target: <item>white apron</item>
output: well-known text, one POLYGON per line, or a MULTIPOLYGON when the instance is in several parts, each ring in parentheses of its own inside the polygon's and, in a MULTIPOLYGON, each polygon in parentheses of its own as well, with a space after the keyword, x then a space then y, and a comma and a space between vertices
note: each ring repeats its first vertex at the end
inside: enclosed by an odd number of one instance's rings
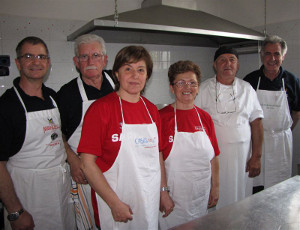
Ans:
MULTIPOLYGON (((96 229, 94 217, 94 213, 91 198, 91 188, 89 184, 77 184, 72 178, 71 180, 72 186, 71 191, 72 197, 74 202, 75 210, 76 223, 78 230, 85 230, 96 229)), ((69 139, 68 143, 74 152, 77 154, 77 149, 81 136, 82 127, 84 118, 86 112, 90 106, 95 100, 88 100, 88 98, 83 85, 82 79, 79 76, 77 79, 77 83, 82 100, 82 117, 79 125, 69 139)), ((110 83, 114 89, 114 84, 110 77, 104 72, 106 78, 110 83)))
POLYGON ((205 131, 197 109, 195 107, 202 129, 202 131, 192 133, 184 132, 178 132, 177 128, 176 109, 174 107, 175 115, 175 133, 173 145, 169 157, 165 160, 165 165, 167 177, 167 183, 170 188, 170 194, 175 204, 174 209, 169 216, 164 218, 160 215, 159 221, 161 230, 165 230, 192 220, 204 215, 207 213, 207 209, 211 185, 211 164, 210 162, 214 156, 214 150, 210 140, 205 131))
MULTIPOLYGON (((233 90, 233 95, 234 99, 232 102, 232 96, 223 99, 223 104, 225 104, 228 100, 230 103, 230 108, 225 105, 223 105, 226 108, 230 109, 228 114, 221 114, 216 111, 212 116, 214 120, 215 129, 219 147, 221 152, 219 159, 219 200, 217 205, 217 209, 228 205, 243 199, 252 194, 253 179, 248 177, 248 173, 246 173, 246 164, 250 157, 251 149, 251 128, 249 122, 249 120, 241 115, 244 105, 240 103, 239 98, 235 98, 235 95, 240 95, 237 92, 237 87, 234 83, 233 86, 220 85, 220 87, 224 88, 226 93, 229 89, 229 92, 233 90)), ((244 97, 247 95, 241 95, 244 97)))
POLYGON ((286 92, 284 90, 285 88, 284 79, 282 79, 283 86, 282 90, 278 91, 259 90, 260 80, 262 78, 259 78, 257 89, 257 95, 264 113, 263 125, 264 131, 264 137, 262 159, 262 169, 259 177, 254 178, 254 186, 263 186, 267 188, 291 177, 292 167, 292 133, 290 128, 292 124, 292 120, 289 109, 286 92))
MULTIPOLYGON (((76 223, 78 230, 96 229, 91 198, 91 188, 89 184, 78 184, 71 178, 72 189, 71 187, 71 194, 74 202, 75 212, 76 223)), ((82 79, 78 76, 77 81, 79 90, 82 100, 82 117, 79 125, 69 139, 68 143, 74 152, 77 154, 77 149, 81 136, 81 132, 85 113, 89 107, 95 100, 88 100, 83 84, 82 79)))
POLYGON ((101 230, 154 230, 158 229, 159 202, 160 196, 160 187, 161 175, 159 159, 158 136, 157 128, 142 98, 141 99, 145 106, 152 121, 152 124, 125 124, 122 108, 121 98, 120 103, 123 122, 121 137, 121 146, 117 157, 114 163, 110 169, 103 173, 110 186, 117 194, 121 201, 129 205, 133 212, 133 220, 126 222, 128 223, 115 222, 112 217, 111 210, 105 202, 100 196, 96 195, 100 221, 101 225, 101 230))
MULTIPOLYGON (((52 98, 51 98, 56 108, 52 109, 33 112, 27 112, 25 105, 16 88, 14 88, 16 93, 26 112, 26 133, 23 145, 20 151, 9 159, 7 163, 7 168, 13 181, 16 192, 24 208, 32 215, 35 225, 35 230, 51 230, 55 229, 66 230, 70 230, 75 229, 74 209, 72 203, 69 202, 70 196, 70 174, 65 162, 66 156, 60 128, 60 116, 56 104, 52 98)), ((10 229, 10 225, 7 220, 5 229, 10 229)))

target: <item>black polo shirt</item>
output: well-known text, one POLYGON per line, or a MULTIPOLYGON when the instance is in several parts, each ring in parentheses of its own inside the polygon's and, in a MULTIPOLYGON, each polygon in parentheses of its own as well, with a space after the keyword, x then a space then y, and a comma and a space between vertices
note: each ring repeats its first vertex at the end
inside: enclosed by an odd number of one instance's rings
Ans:
MULTIPOLYGON (((13 88, 9 88, 0 98, 0 124, 1 128, 0 137, 0 161, 6 161, 12 156, 19 152, 24 142, 26 129, 26 118, 25 111, 18 97, 13 88)), ((56 92, 42 84, 42 90, 43 96, 45 100, 35 96, 29 96, 19 87, 20 77, 19 77, 14 80, 13 84, 17 88, 20 95, 25 105, 27 112, 31 112, 51 109, 55 107, 50 97, 50 96, 56 101, 56 92)))
MULTIPOLYGON (((79 125, 81 121, 82 117, 82 99, 79 90, 77 82, 77 77, 68 83, 64 85, 60 89, 57 94, 59 110, 60 110, 62 126, 62 133, 66 136, 67 140, 69 139, 79 125)), ((83 82, 83 85, 86 93, 89 100, 95 100, 100 98, 114 91, 114 89, 106 78, 104 72, 105 72, 111 76, 111 71, 102 71, 103 80, 102 85, 100 90, 83 82)))
POLYGON ((285 70, 281 67, 280 68, 280 73, 273 81, 266 77, 264 74, 263 70, 264 66, 262 65, 260 69, 252 72, 245 77, 244 80, 250 83, 254 89, 255 90, 257 89, 259 77, 261 77, 259 88, 259 89, 264 90, 274 91, 278 91, 282 89, 283 85, 282 79, 284 79, 285 89, 287 93, 288 97, 288 101, 290 112, 295 111, 300 111, 300 83, 299 78, 298 78, 293 74, 285 70))

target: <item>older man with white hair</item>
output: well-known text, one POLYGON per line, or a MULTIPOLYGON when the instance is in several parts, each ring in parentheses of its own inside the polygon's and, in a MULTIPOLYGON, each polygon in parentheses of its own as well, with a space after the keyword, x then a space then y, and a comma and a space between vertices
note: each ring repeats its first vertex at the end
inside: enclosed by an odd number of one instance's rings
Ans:
POLYGON ((79 143, 84 115, 91 104, 96 100, 110 93, 114 90, 114 82, 108 71, 104 71, 107 61, 106 49, 104 40, 99 36, 92 34, 88 34, 78 37, 75 41, 75 55, 73 59, 76 68, 81 75, 68 83, 61 87, 58 93, 58 104, 61 115, 62 129, 65 139, 65 145, 68 156, 68 162, 70 166, 72 178, 72 188, 71 192, 75 206, 77 227, 79 230, 96 229, 96 224, 99 228, 99 223, 95 223, 91 198, 91 189, 80 167, 81 162, 77 153, 77 148, 79 143))

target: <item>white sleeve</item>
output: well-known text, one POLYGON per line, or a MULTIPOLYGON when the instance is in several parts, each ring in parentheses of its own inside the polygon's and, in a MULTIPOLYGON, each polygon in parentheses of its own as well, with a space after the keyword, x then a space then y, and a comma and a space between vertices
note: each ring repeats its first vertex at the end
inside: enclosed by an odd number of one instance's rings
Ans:
POLYGON ((250 97, 251 107, 251 111, 249 119, 250 123, 256 119, 259 118, 264 118, 263 111, 260 104, 255 90, 250 85, 249 99, 250 97))

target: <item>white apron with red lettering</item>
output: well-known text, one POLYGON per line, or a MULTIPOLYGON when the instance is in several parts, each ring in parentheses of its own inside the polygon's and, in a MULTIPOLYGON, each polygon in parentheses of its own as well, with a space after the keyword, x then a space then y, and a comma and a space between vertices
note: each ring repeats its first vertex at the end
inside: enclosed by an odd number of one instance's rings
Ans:
POLYGON ((128 223, 115 222, 112 216, 111 210, 105 202, 100 196, 96 195, 97 199, 100 220, 101 226, 101 230, 156 230, 158 225, 160 190, 160 185, 161 175, 159 159, 158 136, 157 128, 142 98, 140 98, 143 102, 147 110, 152 122, 151 124, 126 124, 123 115, 121 98, 120 103, 123 123, 122 128, 120 149, 117 157, 114 163, 110 169, 103 173, 110 186, 117 194, 121 201, 129 205, 133 212, 133 220, 126 222, 128 223))
POLYGON ((259 90, 260 81, 259 77, 257 91, 257 95, 264 113, 263 125, 264 131, 264 137, 262 159, 262 169, 259 177, 254 178, 254 186, 264 186, 267 188, 291 177, 292 169, 292 133, 290 128, 292 124, 292 120, 288 104, 286 92, 284 90, 285 88, 284 79, 282 79, 283 87, 280 91, 259 90))
POLYGON ((198 131, 193 133, 183 132, 179 132, 177 129, 176 108, 174 108, 175 114, 175 133, 173 145, 169 156, 165 161, 165 165, 167 177, 167 183, 170 188, 170 194, 175 204, 174 209, 168 217, 164 218, 161 215, 159 221, 161 230, 165 230, 192 220, 204 215, 207 213, 207 209, 211 185, 211 161, 214 156, 214 150, 210 140, 205 131, 199 114, 196 108, 194 108, 198 116, 202 131, 198 131))
MULTIPOLYGON (((17 154, 10 158, 7 164, 7 168, 12 178, 16 192, 24 208, 32 215, 35 225, 35 229, 40 230, 51 230, 55 229, 66 230, 70 230, 75 229, 74 207, 70 200, 70 174, 65 162, 66 156, 60 128, 60 115, 54 100, 51 98, 56 108, 34 112, 27 112, 25 105, 16 88, 14 88, 23 106, 26 113, 26 133, 24 142, 22 148, 17 154)), ((10 225, 6 223, 6 229, 10 229, 10 225)))

